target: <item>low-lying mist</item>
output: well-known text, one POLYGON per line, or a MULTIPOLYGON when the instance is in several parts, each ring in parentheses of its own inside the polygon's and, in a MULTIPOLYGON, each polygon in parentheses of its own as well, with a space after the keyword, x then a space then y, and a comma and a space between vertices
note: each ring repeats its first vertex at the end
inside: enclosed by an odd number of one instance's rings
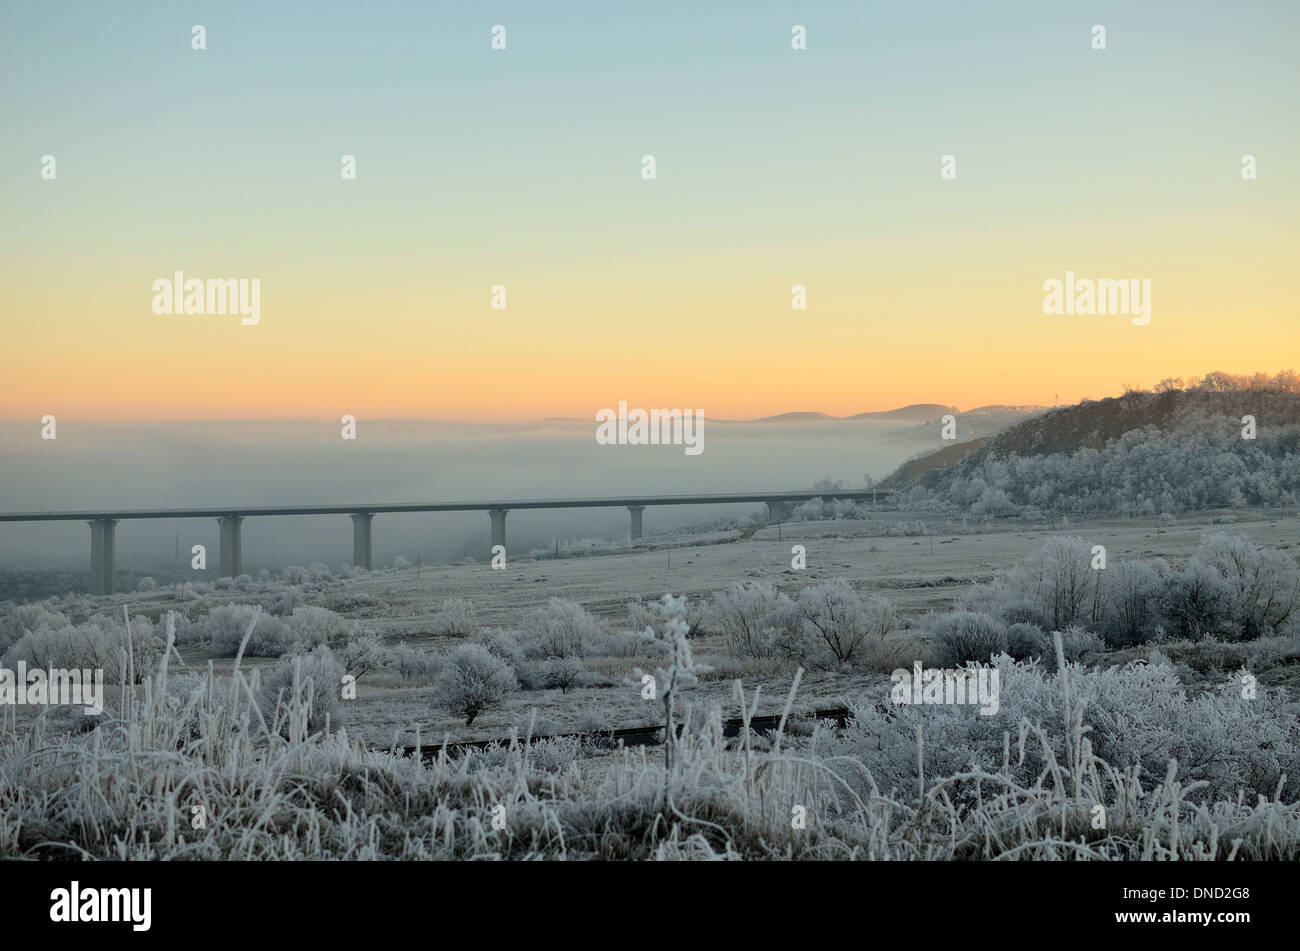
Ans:
MULTIPOLYGON (((358 504, 406 501, 491 501, 532 498, 796 490, 827 476, 858 488, 868 475, 883 476, 908 456, 938 444, 938 428, 893 420, 748 423, 706 422, 703 454, 688 457, 681 446, 597 445, 594 422, 576 420, 492 423, 360 419, 355 440, 344 440, 339 423, 331 420, 110 423, 59 419, 56 440, 41 440, 39 423, 0 422, 0 509, 9 512, 299 504, 358 504)), ((345 516, 250 517, 243 525, 243 570, 322 561, 334 565, 351 560, 352 526, 345 516)), ((399 555, 433 561, 487 554, 489 524, 484 512, 377 516, 374 525, 374 561, 377 568, 399 555)), ((210 569, 215 565, 219 531, 213 519, 124 520, 117 527, 117 566, 171 564, 177 546, 186 565, 192 544, 207 545, 210 569)), ((79 566, 88 559, 89 529, 81 522, 0 523, 0 563, 10 567, 79 566)), ((628 512, 612 509, 513 511, 506 522, 509 548, 516 553, 551 544, 556 538, 615 537, 628 531, 628 512)), ((652 507, 645 512, 645 532, 746 515, 754 506, 652 507)))

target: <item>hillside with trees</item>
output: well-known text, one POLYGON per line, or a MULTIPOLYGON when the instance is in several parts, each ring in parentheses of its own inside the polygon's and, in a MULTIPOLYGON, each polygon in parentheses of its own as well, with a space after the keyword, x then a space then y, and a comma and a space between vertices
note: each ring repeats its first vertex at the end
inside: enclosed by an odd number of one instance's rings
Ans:
MULTIPOLYGON (((1131 389, 1121 397, 1085 402, 1030 418, 969 451, 960 461, 899 492, 899 504, 908 510, 979 517, 1040 517, 1052 513, 1153 515, 1225 507, 1300 505, 1300 375, 1286 370, 1276 375, 1236 376, 1215 372, 1194 383, 1168 378, 1151 391, 1131 389)), ((914 460, 909 465, 914 470, 934 468, 914 460)), ((901 471, 889 480, 907 485, 901 471)))

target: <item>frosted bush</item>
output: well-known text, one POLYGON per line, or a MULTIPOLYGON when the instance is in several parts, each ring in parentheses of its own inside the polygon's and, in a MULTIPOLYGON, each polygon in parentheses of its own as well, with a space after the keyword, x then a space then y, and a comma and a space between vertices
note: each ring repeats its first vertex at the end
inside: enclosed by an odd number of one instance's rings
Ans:
POLYGON ((523 636, 526 649, 530 655, 541 659, 581 656, 588 645, 602 635, 600 623, 579 604, 565 599, 552 598, 547 605, 532 612, 525 620, 523 626, 523 636))
POLYGON ((16 642, 25 635, 46 628, 62 629, 71 623, 68 617, 58 611, 51 610, 43 603, 15 605, 6 604, 0 614, 0 653, 6 651, 16 642))
POLYGON ((963 667, 968 661, 987 663, 991 657, 1006 652, 1008 645, 1007 632, 1001 623, 988 615, 967 611, 928 615, 922 619, 922 625, 931 636, 931 658, 935 666, 947 668, 963 667))
POLYGON ((1040 627, 1035 624, 1020 622, 1011 624, 1007 627, 1007 642, 1006 653, 1016 660, 1022 661, 1037 657, 1045 657, 1051 654, 1054 648, 1050 639, 1040 627))
POLYGON ((547 660, 542 665, 542 681, 546 689, 560 689, 562 693, 567 693, 568 689, 574 686, 585 672, 585 668, 580 658, 574 657, 564 657, 547 660))
POLYGON ((1191 640, 1215 635, 1228 629, 1231 621, 1232 597, 1226 581, 1214 567, 1194 559, 1185 568, 1170 579, 1162 599, 1162 613, 1174 637, 1191 640))
POLYGON ((307 605, 295 608, 290 616, 284 619, 283 628, 284 649, 305 650, 323 644, 332 647, 340 647, 358 633, 353 622, 329 609, 307 605))
POLYGON ((396 671, 406 683, 423 684, 434 682, 442 666, 442 658, 438 654, 413 648, 404 642, 389 650, 386 659, 389 666, 396 671))
POLYGON ((291 644, 285 633, 283 620, 263 614, 254 605, 227 603, 214 607, 204 615, 184 627, 178 635, 178 641, 185 644, 208 643, 213 653, 219 657, 235 657, 251 625, 253 630, 245 650, 247 656, 280 656, 290 649, 291 644))
POLYGON ((214 607, 205 615, 186 626, 178 638, 181 643, 208 643, 216 657, 234 657, 251 625, 252 631, 244 652, 246 656, 278 657, 291 652, 303 652, 321 644, 333 647, 343 646, 356 633, 353 623, 327 609, 311 606, 297 606, 288 617, 278 617, 262 612, 254 605, 226 603, 214 607))
POLYGON ((106 684, 119 684, 123 678, 137 683, 151 675, 165 648, 165 640, 156 634, 152 622, 143 616, 132 617, 128 630, 126 621, 100 615, 75 626, 66 622, 51 627, 43 626, 21 637, 3 655, 0 665, 12 671, 20 662, 31 668, 101 669, 106 684))
POLYGON ((1156 627, 1161 622, 1160 603, 1165 586, 1164 582, 1165 566, 1161 563, 1123 562, 1107 568, 1108 576, 1105 586, 1105 598, 1101 621, 1102 631, 1108 644, 1112 646, 1124 646, 1142 643, 1150 639, 1156 627))
POLYGON ((282 657, 275 667, 262 680, 260 707, 269 724, 274 721, 280 724, 281 730, 287 735, 294 710, 294 698, 302 698, 307 732, 317 732, 325 729, 327 721, 337 724, 341 698, 341 683, 346 669, 327 647, 319 646, 307 654, 282 657))
POLYGON ((480 644, 470 643, 458 646, 447 658, 437 678, 434 693, 434 704, 454 715, 463 716, 467 727, 484 711, 496 708, 508 694, 519 688, 516 677, 507 664, 480 644))
POLYGON ((1294 617, 1300 598, 1300 573, 1293 559, 1284 553, 1262 549, 1244 537, 1217 533, 1205 539, 1193 559, 1194 563, 1212 568, 1219 574, 1226 587, 1228 619, 1233 637, 1252 639, 1277 633, 1288 633, 1294 629, 1294 617))
MULTIPOLYGON (((1087 655, 1103 653, 1105 647, 1102 637, 1081 625, 1070 625, 1058 632, 1061 638, 1063 654, 1067 663, 1077 663, 1087 655)), ((1049 661, 1048 666, 1049 670, 1055 666, 1054 650, 1048 654, 1049 661)))
POLYGON ((281 579, 289 585, 300 586, 311 581, 311 573, 307 569, 300 566, 287 566, 281 573, 281 579))
POLYGON ((805 635, 819 651, 827 652, 834 663, 850 663, 869 646, 879 646, 895 623, 894 612, 888 601, 877 596, 860 597, 846 581, 838 581, 804 588, 799 595, 798 604, 805 635))
POLYGON ((434 636, 454 638, 468 638, 474 635, 477 630, 474 603, 467 599, 445 599, 431 621, 431 632, 434 636))
MULTIPOLYGON (((1041 730, 1057 763, 1063 768, 1071 761, 1067 743, 1080 755, 1083 742, 1115 771, 1137 768, 1144 787, 1164 778, 1171 758, 1178 763, 1178 779, 1185 784, 1203 780, 1207 785, 1188 793, 1197 802, 1234 798, 1239 792, 1273 798, 1282 774, 1295 775, 1300 766, 1300 723, 1278 696, 1262 694, 1254 700, 1244 700, 1236 682, 1189 700, 1172 665, 1138 663, 1098 671, 1067 665, 1071 717, 1080 717, 1085 732, 1065 732, 1060 674, 1002 657, 996 663, 1000 680, 999 711, 985 716, 976 707, 951 704, 894 705, 885 700, 875 704, 854 704, 855 717, 841 734, 819 734, 818 749, 827 762, 849 755, 860 765, 836 765, 846 780, 862 789, 864 767, 883 791, 915 794, 917 782, 917 728, 923 731, 922 757, 926 777, 954 776, 977 767, 995 775, 1005 770, 1013 782, 1031 788, 1051 769, 1034 731, 1041 730), (1004 734, 1009 738, 1008 759, 1004 761, 1004 734)), ((1285 790, 1288 801, 1295 802, 1298 790, 1285 790)))
POLYGON ((577 719, 576 728, 578 732, 588 734, 610 733, 613 728, 608 716, 602 711, 589 709, 582 712, 577 719))
POLYGON ((281 588, 272 595, 269 604, 269 613, 275 616, 284 617, 291 615, 296 608, 304 604, 304 600, 302 588, 296 585, 281 588))
POLYGON ((989 586, 982 586, 963 596, 959 605, 1009 621, 1036 623, 1045 628, 1058 629, 1073 623, 1089 623, 1096 620, 1104 602, 1101 588, 1106 572, 1092 569, 1091 543, 1078 537, 1060 536, 1052 538, 1030 557, 999 577, 989 586))
POLYGON ((519 671, 525 664, 525 653, 517 635, 510 631, 493 628, 481 630, 474 638, 474 642, 482 645, 490 652, 505 662, 514 670, 519 671))
POLYGON ((352 638, 345 644, 335 649, 336 656, 343 666, 346 673, 358 679, 375 669, 391 666, 390 652, 383 644, 381 638, 373 632, 365 631, 352 638))
POLYGON ((747 582, 734 584, 726 589, 714 593, 703 620, 704 629, 724 637, 728 651, 738 656, 761 657, 781 653, 802 654, 804 643, 803 619, 796 604, 770 584, 747 582))

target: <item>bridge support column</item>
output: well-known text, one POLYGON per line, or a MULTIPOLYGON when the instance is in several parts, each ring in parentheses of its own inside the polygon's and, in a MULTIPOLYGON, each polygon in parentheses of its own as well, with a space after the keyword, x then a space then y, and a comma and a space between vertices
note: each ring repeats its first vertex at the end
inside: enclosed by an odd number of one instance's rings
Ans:
POLYGON ((115 527, 117 520, 110 518, 92 519, 89 523, 91 530, 91 564, 89 581, 90 593, 94 595, 114 594, 115 584, 115 527))
POLYGON ((789 517, 791 503, 783 501, 774 500, 766 501, 769 521, 776 521, 789 517))
POLYGON ((505 521, 508 510, 504 509, 490 509, 489 513, 491 521, 491 546, 494 548, 499 545, 504 548, 506 544, 505 521))
POLYGON ((354 547, 353 562, 355 566, 370 570, 372 566, 372 522, 374 517, 373 513, 355 513, 351 515, 354 527, 354 547))
POLYGON ((228 515, 217 518, 220 528, 220 553, 219 557, 220 575, 224 577, 236 577, 242 573, 242 541, 241 532, 242 516, 228 515))
POLYGON ((644 505, 629 505, 628 508, 631 517, 630 528, 630 539, 633 541, 640 539, 643 533, 643 517, 644 505))

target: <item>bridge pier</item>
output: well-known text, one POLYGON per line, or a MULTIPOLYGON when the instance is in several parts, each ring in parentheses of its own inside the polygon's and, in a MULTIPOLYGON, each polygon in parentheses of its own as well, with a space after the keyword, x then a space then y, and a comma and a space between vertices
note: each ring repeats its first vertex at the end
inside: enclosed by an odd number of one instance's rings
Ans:
POLYGON ((115 584, 115 526, 118 519, 108 518, 97 518, 89 521, 91 532, 91 564, 89 580, 90 594, 95 595, 114 594, 115 584))
POLYGON ((355 513, 351 515, 354 527, 354 548, 353 561, 354 565, 368 570, 372 569, 372 522, 374 517, 373 513, 355 513))
POLYGON ((788 517, 790 510, 790 503, 784 501, 770 500, 766 502, 769 521, 776 521, 788 517))
POLYGON ((499 545, 504 548, 506 544, 505 523, 506 516, 508 513, 508 509, 491 509, 489 512, 491 523, 491 546, 494 548, 499 545))
POLYGON ((627 507, 631 517, 630 530, 630 539, 633 541, 641 539, 643 531, 643 514, 645 505, 628 505, 627 507))
POLYGON ((241 527, 243 516, 227 515, 217 518, 220 528, 220 543, 219 556, 220 576, 235 578, 242 573, 242 546, 241 527))

